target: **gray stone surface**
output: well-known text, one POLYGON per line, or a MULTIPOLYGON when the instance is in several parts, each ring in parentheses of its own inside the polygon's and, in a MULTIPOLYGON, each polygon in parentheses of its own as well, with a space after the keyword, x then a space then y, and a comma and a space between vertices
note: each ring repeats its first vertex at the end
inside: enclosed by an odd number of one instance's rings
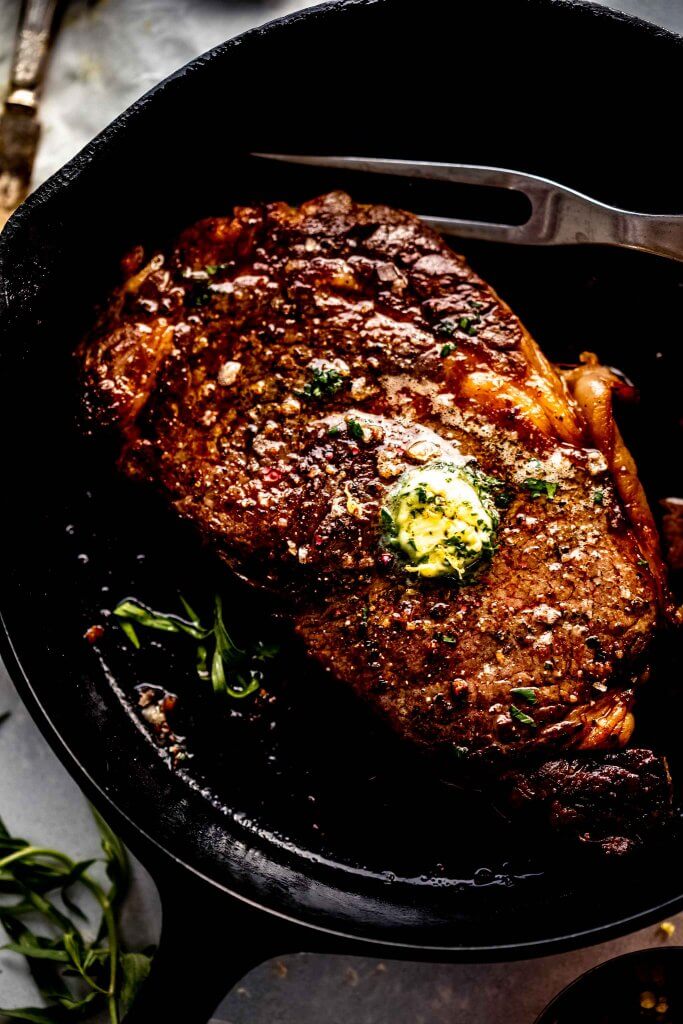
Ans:
POLYGON ((634 15, 683 35, 683 0, 603 0, 603 6, 634 15))
MULTIPOLYGON (((467 1024, 528 1024, 561 987, 591 966, 615 954, 666 941, 655 927, 618 941, 564 955, 524 963, 492 965, 431 965, 361 958, 299 955, 268 963, 251 972, 225 1000, 216 1017, 230 1024, 467 1024)), ((311 4, 288 0, 214 0, 101 0, 94 4, 76 0, 69 7, 50 69, 43 110, 45 131, 36 169, 37 181, 53 172, 126 106, 166 74, 223 39, 270 18, 311 4)), ((0 813, 12 830, 83 857, 98 854, 98 839, 84 798, 47 746, 20 703, 4 670, 0 667, 0 711, 11 710, 12 716, 0 729, 0 813)), ((160 917, 155 888, 141 865, 135 863, 133 888, 126 907, 125 929, 132 942, 147 944, 158 936, 160 917)), ((683 32, 683 0, 608 0, 607 6, 622 9, 683 32)), ((0 1004, 11 1005, 36 1000, 30 979, 18 958, 0 955, 0 1004)), ((18 2, 0 0, 0 82, 7 66, 18 2)), ((672 941, 683 940, 683 914, 672 941)))
MULTIPOLYGON (((79 860, 101 855, 98 833, 85 798, 52 752, 23 706, 0 661, 0 712, 10 711, 9 717, 0 727, 0 815, 12 834, 22 836, 31 842, 61 850, 79 860)), ((138 949, 157 942, 160 928, 160 907, 155 888, 143 866, 132 859, 133 880, 122 918, 124 936, 138 949)), ((0 954, 0 1006, 37 1005, 34 986, 22 960, 12 954, 0 954)))
MULTIPOLYGON (((314 5, 300 0, 69 0, 47 75, 42 105, 43 137, 35 168, 36 184, 61 166, 128 105, 177 68, 226 39, 266 21, 314 5)), ((4 81, 19 5, 18 0, 0 0, 0 83, 4 81)))

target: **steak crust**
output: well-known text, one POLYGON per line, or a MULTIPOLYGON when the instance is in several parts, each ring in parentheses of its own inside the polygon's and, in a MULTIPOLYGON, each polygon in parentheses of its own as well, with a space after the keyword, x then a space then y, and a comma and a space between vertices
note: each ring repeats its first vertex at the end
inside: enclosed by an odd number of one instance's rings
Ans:
POLYGON ((578 836, 583 842, 594 844, 606 852, 621 855, 643 842, 656 825, 667 821, 672 813, 671 788, 665 761, 650 751, 641 749, 628 749, 619 752, 581 759, 571 758, 551 760, 529 771, 505 773, 500 781, 508 803, 515 811, 545 820, 558 835, 578 836))
MULTIPOLYGON (((621 383, 591 355, 564 378, 550 365, 515 315, 460 257, 413 215, 384 207, 359 205, 340 192, 294 207, 279 203, 235 210, 234 217, 204 220, 184 232, 173 246, 147 260, 139 249, 124 261, 125 283, 114 292, 80 350, 89 428, 116 430, 122 438, 121 467, 129 476, 153 483, 240 576, 277 594, 312 656, 352 688, 399 734, 442 760, 499 773, 520 758, 582 753, 619 750, 632 736, 634 693, 646 675, 650 643, 666 609, 666 585, 654 523, 633 465, 613 421, 611 401, 621 383), (496 551, 466 586, 445 578, 418 582, 382 543, 379 515, 383 499, 400 474, 437 456, 468 456, 506 492, 496 551), (335 372, 329 394, 317 394, 310 382, 320 370, 335 372), (559 484, 554 495, 535 493, 529 479, 551 479, 559 484), (532 687, 536 703, 515 715, 520 690, 532 687)), ((660 808, 666 804, 666 769, 660 764, 660 808)))

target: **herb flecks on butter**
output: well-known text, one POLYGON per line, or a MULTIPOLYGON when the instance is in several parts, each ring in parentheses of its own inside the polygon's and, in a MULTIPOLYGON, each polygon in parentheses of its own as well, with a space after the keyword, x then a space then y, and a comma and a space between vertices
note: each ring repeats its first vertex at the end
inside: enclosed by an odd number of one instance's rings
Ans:
POLYGON ((470 569, 492 552, 499 518, 485 482, 486 478, 472 467, 440 459, 404 473, 387 495, 380 513, 385 543, 401 552, 406 559, 406 571, 425 578, 452 576, 462 581, 470 569))

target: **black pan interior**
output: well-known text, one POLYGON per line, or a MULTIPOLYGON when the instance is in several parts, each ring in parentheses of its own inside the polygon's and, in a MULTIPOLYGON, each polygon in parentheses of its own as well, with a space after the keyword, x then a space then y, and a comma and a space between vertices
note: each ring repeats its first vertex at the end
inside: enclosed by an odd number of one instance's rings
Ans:
MULTIPOLYGON (((360 200, 392 202, 420 212, 520 214, 518 206, 495 207, 490 196, 258 164, 242 155, 249 150, 331 151, 490 163, 547 175, 609 202, 655 212, 681 209, 680 164, 671 113, 680 72, 681 41, 582 4, 482 0, 472 5, 384 0, 329 5, 221 47, 142 101, 43 188, 14 220, 0 242, 4 298, 1 357, 5 452, 2 611, 12 650, 6 649, 19 684, 61 738, 57 746, 140 829, 213 882, 295 918, 365 938, 490 955, 601 934, 680 898, 678 830, 665 845, 617 866, 556 848, 547 838, 513 828, 483 801, 446 785, 382 734, 345 692, 316 670, 271 617, 266 600, 226 576, 193 536, 148 495, 117 478, 107 452, 84 443, 75 426, 77 398, 71 352, 96 303, 115 279, 118 256, 134 242, 159 243, 192 219, 264 197, 297 200, 343 185, 360 200), (227 617, 239 636, 278 636, 283 650, 270 675, 268 701, 240 701, 222 713, 193 675, 192 649, 174 638, 134 652, 110 623, 96 650, 82 639, 127 594, 173 611, 179 591, 202 609, 218 587, 226 597, 227 617), (175 724, 193 757, 173 768, 151 741, 135 707, 138 685, 156 685, 180 695, 175 724)), ((624 251, 518 249, 471 243, 464 247, 472 262, 521 316, 552 359, 566 361, 591 348, 637 383, 643 399, 621 419, 652 500, 681 492, 681 344, 683 273, 678 265, 624 251)), ((676 755, 674 653, 666 647, 642 715, 642 738, 676 755)))

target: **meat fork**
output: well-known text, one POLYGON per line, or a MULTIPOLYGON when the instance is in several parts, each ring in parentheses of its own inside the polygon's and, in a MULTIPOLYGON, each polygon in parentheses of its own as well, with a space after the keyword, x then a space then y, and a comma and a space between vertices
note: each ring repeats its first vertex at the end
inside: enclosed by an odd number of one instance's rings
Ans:
POLYGON ((506 169, 474 165, 374 158, 253 153, 255 157, 300 165, 346 170, 513 190, 525 194, 531 205, 531 215, 522 225, 510 225, 463 219, 425 216, 420 218, 428 225, 443 234, 488 241, 528 245, 598 244, 624 247, 683 261, 683 215, 663 215, 632 212, 610 206, 543 177, 506 169))

